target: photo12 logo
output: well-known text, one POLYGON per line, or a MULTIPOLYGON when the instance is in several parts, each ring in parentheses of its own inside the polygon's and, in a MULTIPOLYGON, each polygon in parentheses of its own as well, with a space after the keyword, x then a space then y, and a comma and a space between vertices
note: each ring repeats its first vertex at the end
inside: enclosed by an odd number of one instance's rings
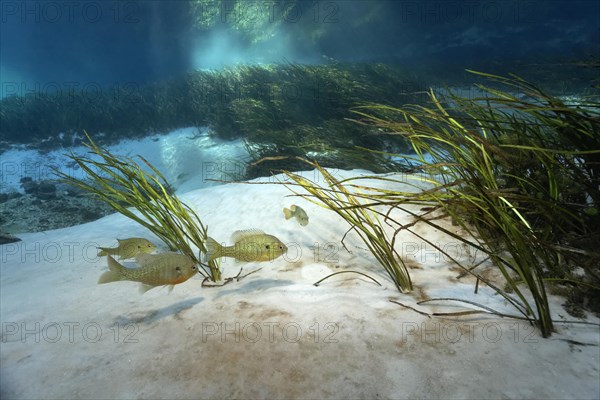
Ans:
POLYGON ((110 86, 105 86, 93 81, 86 82, 68 81, 31 82, 19 81, 2 81, 0 85, 0 98, 12 98, 10 97, 33 99, 55 102, 59 102, 65 104, 102 104, 107 101, 119 102, 132 104, 143 102, 140 83, 130 82, 116 83, 110 86))
POLYGON ((305 338, 316 343, 338 343, 336 336, 339 331, 339 327, 337 323, 329 322, 322 324, 315 322, 308 326, 303 326, 296 322, 289 322, 285 323, 275 322, 251 322, 243 323, 237 322, 233 323, 219 322, 202 322, 201 329, 201 335, 202 343, 206 343, 210 341, 218 341, 222 343, 229 342, 243 342, 255 343, 261 341, 268 341, 269 343, 280 342, 296 343, 305 338))
POLYGON ((62 342, 73 343, 78 342, 97 343, 104 340, 109 340, 115 343, 139 343, 137 336, 140 328, 135 324, 116 324, 112 326, 103 328, 102 325, 96 322, 38 322, 22 321, 20 322, 2 322, 1 326, 0 343, 11 343, 15 342, 26 343, 53 343, 62 342))
POLYGON ((489 343, 496 343, 502 340, 515 343, 519 342, 528 343, 538 343, 538 334, 534 326, 517 322, 505 324, 493 322, 462 322, 458 323, 424 322, 420 323, 412 322, 402 322, 399 331, 402 343, 451 343, 466 342, 471 343, 482 340, 489 343))
POLYGON ((303 18, 315 23, 339 23, 340 13, 343 2, 331 1, 288 1, 284 2, 274 1, 256 1, 252 0, 236 1, 229 0, 217 1, 201 1, 193 3, 196 18, 202 25, 209 26, 213 21, 228 24, 242 24, 246 25, 284 22, 289 23, 299 23, 303 18))
POLYGON ((539 21, 539 16, 544 14, 538 10, 542 3, 531 0, 512 0, 498 1, 494 0, 462 1, 430 0, 398 0, 399 14, 398 22, 405 24, 461 24, 465 23, 472 24, 477 23, 496 24, 519 23, 531 23, 539 21))
POLYGON ((139 3, 134 1, 0 1, 0 22, 5 23, 38 24, 43 23, 93 23, 105 22, 116 23, 141 23, 140 15, 141 15, 139 3))
POLYGON ((86 262, 96 263, 102 258, 98 256, 98 248, 100 244, 96 242, 83 242, 67 241, 57 242, 53 241, 47 242, 22 242, 8 243, 0 246, 0 260, 3 264, 9 261, 43 263, 55 264, 56 263, 73 263, 81 258, 86 262))

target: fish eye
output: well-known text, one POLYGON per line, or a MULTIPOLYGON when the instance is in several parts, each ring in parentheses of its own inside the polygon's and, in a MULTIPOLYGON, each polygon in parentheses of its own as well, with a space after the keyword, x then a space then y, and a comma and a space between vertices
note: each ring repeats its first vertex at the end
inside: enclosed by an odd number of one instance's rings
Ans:
POLYGON ((268 245, 265 246, 267 250, 271 247, 268 245))
POLYGON ((192 265, 192 270, 196 270, 196 266, 194 265, 192 265))

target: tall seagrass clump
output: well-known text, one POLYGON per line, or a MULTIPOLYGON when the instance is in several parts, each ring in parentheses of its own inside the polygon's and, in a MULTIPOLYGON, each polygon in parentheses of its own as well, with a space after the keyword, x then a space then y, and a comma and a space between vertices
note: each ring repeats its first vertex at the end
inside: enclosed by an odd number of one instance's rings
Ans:
POLYGON ((198 255, 193 252, 190 242, 206 254, 205 241, 207 234, 207 229, 194 210, 182 202, 172 192, 171 187, 164 176, 153 166, 141 156, 137 156, 153 173, 145 172, 137 162, 129 157, 117 157, 104 148, 96 145, 86 132, 88 143, 83 144, 100 160, 72 154, 68 156, 86 173, 85 178, 80 179, 63 172, 55 170, 61 181, 74 186, 105 202, 116 211, 146 227, 167 244, 172 251, 178 251, 192 258, 199 267, 198 271, 206 278, 215 282, 221 280, 221 272, 217 261, 212 261, 207 264, 202 263, 198 255))
POLYGON ((287 186, 298 195, 313 201, 317 201, 335 212, 351 225, 350 231, 355 231, 371 253, 384 268, 400 292, 405 293, 412 291, 413 287, 408 270, 403 260, 394 248, 395 239, 388 236, 381 224, 381 219, 387 216, 373 209, 372 204, 366 206, 361 199, 369 197, 358 192, 359 188, 355 186, 351 188, 346 186, 345 181, 337 179, 318 163, 299 158, 299 160, 308 163, 319 171, 325 180, 326 186, 321 186, 305 178, 298 174, 287 171, 283 171, 294 183, 287 186), (309 193, 300 193, 291 188, 295 186, 300 187, 309 193))
MULTIPOLYGON (((506 280, 505 290, 490 285, 514 305, 526 317, 534 321, 544 337, 551 335, 553 326, 547 295, 547 282, 565 282, 590 289, 592 297, 599 298, 600 274, 597 244, 600 238, 600 102, 583 99, 576 104, 568 104, 517 77, 503 77, 478 73, 495 83, 507 86, 510 92, 478 85, 485 94, 478 98, 466 98, 451 94, 442 102, 434 92, 430 92, 431 106, 408 106, 402 109, 378 105, 356 108, 362 123, 370 123, 391 134, 400 135, 409 140, 433 189, 416 193, 403 192, 385 193, 371 197, 374 202, 401 209, 404 204, 428 204, 450 216, 470 234, 463 238, 449 231, 424 215, 420 216, 422 221, 487 254, 506 280), (583 278, 571 274, 578 267, 587 273, 583 278)), ((462 260, 455 260, 457 264, 484 281, 482 277, 462 260)))

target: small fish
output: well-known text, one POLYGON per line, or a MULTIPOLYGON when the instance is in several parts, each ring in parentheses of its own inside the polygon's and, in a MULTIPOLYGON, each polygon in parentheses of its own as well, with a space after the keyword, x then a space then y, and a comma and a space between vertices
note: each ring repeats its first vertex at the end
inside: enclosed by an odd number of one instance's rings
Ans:
POLYGON ((169 292, 173 290, 174 285, 184 282, 197 273, 197 268, 193 260, 188 256, 182 254, 170 252, 156 254, 139 254, 135 259, 140 268, 129 268, 125 267, 116 261, 112 256, 108 255, 108 263, 109 271, 104 272, 99 279, 98 283, 101 284, 125 280, 139 282, 140 284, 140 292, 143 293, 157 286, 169 285, 169 292))
POLYGON ((118 246, 114 248, 97 247, 101 251, 97 254, 100 258, 102 256, 113 255, 117 256, 121 259, 128 259, 133 258, 139 254, 150 253, 156 249, 156 245, 155 245, 146 239, 142 238, 131 238, 127 239, 117 239, 118 243, 118 246))
POLYGON ((284 215, 286 220, 291 219, 289 218, 295 217, 301 226, 305 226, 308 224, 309 220, 308 216, 305 211, 301 207, 294 205, 290 205, 290 209, 286 208, 283 209, 284 215))
POLYGON ((207 250, 206 257, 207 263, 217 258, 224 257, 232 257, 239 261, 249 262, 272 261, 287 252, 287 247, 276 237, 265 233, 259 230, 244 230, 242 231, 237 231, 233 233, 231 239, 235 244, 231 246, 223 246, 211 237, 207 237, 206 244, 207 250))

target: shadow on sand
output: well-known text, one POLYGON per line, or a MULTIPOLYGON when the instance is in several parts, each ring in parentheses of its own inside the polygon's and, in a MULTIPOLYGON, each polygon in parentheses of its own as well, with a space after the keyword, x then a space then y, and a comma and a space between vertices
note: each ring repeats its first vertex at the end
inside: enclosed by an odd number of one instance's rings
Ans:
POLYGON ((202 296, 193 298, 178 302, 157 310, 150 310, 146 312, 138 312, 117 317, 113 323, 123 325, 132 324, 144 324, 148 325, 166 317, 171 316, 176 319, 181 319, 181 313, 191 308, 205 299, 202 296))
POLYGON ((294 284, 295 282, 290 280, 268 279, 258 279, 235 284, 235 282, 222 288, 219 292, 214 298, 220 298, 227 295, 232 294, 241 294, 259 291, 276 287, 284 286, 288 286, 294 284))

